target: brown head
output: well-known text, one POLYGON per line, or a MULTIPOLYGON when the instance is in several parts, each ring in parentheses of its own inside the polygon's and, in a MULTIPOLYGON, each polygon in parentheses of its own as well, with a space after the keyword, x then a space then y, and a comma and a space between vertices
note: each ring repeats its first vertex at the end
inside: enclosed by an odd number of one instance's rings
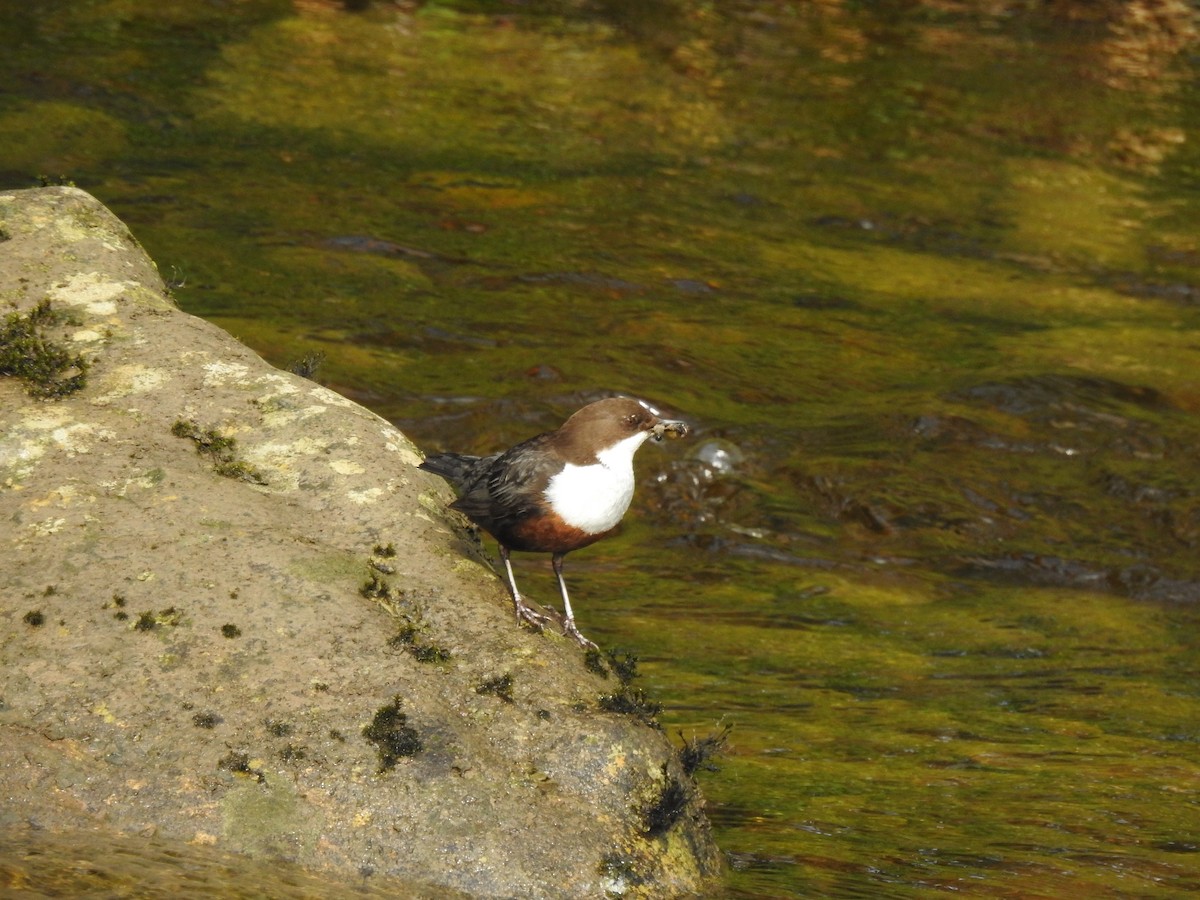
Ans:
POLYGON ((607 398, 587 405, 576 412, 555 432, 555 441, 560 451, 570 460, 581 464, 593 460, 596 454, 637 435, 661 441, 664 436, 681 437, 687 434, 688 427, 683 421, 664 419, 656 410, 644 403, 630 398, 607 398))

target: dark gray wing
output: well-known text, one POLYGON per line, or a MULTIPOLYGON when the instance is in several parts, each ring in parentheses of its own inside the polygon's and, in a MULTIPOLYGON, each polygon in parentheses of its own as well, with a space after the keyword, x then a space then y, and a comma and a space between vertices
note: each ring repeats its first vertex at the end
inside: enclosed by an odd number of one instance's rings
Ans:
POLYGON ((509 527, 526 516, 540 511, 545 487, 557 468, 554 457, 536 451, 549 436, 540 435, 517 445, 504 453, 485 458, 472 471, 473 481, 465 486, 459 499, 452 505, 502 541, 509 527))

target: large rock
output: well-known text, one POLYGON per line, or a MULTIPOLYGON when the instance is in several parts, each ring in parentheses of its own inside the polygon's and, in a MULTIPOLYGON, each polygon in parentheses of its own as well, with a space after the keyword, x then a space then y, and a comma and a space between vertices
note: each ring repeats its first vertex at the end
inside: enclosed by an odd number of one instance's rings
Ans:
POLYGON ((120 221, 83 190, 48 188, 0 194, 0 292, 10 324, 45 299, 70 321, 43 321, 42 331, 90 364, 83 388, 58 399, 35 399, 19 377, 0 378, 0 678, 0 824, 10 830, 99 828, 289 860, 327 870, 409 877, 483 896, 664 896, 696 890, 717 870, 717 858, 695 790, 660 731, 597 706, 618 684, 596 673, 572 641, 517 629, 504 589, 445 508, 449 493, 442 481, 415 468, 420 454, 382 418, 312 382, 272 368, 221 330, 176 309, 151 263, 120 221))

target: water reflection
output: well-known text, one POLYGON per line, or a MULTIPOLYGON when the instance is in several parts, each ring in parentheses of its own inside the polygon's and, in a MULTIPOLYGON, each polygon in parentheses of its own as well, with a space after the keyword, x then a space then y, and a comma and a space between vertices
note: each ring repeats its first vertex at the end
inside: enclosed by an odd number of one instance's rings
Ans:
POLYGON ((211 847, 144 836, 124 836, 95 831, 65 833, 12 829, 0 832, 0 885, 10 897, 175 897, 181 900, 201 900, 218 896, 235 900, 268 897, 284 900, 334 900, 347 897, 378 898, 408 897, 448 900, 466 895, 365 872, 353 882, 321 875, 278 860, 264 861, 222 852, 211 847))

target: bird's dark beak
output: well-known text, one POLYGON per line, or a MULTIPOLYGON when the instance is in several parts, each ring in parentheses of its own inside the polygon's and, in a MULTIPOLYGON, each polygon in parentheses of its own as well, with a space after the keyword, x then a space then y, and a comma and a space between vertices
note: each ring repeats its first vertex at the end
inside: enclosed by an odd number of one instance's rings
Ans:
POLYGON ((688 434, 689 428, 685 422, 678 420, 661 420, 651 427, 651 433, 655 441, 661 441, 664 436, 672 438, 682 438, 688 434))

